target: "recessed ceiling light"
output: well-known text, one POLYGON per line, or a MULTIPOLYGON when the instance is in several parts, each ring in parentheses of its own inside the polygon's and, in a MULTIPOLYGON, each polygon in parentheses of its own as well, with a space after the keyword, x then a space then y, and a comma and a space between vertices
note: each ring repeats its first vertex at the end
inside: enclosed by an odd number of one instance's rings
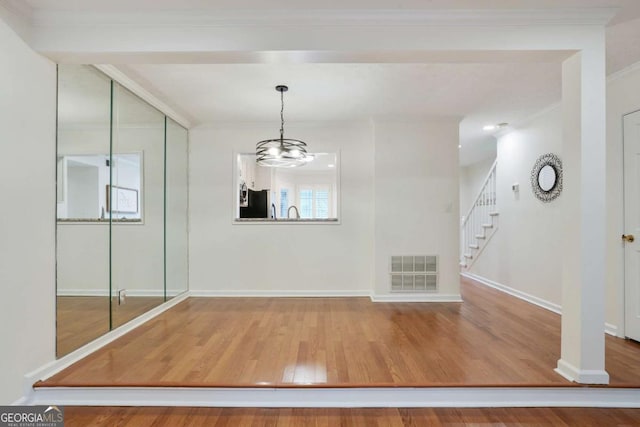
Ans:
POLYGON ((458 145, 458 148, 462 148, 462 145, 458 145))
POLYGON ((502 123, 486 125, 483 128, 484 131, 492 131, 501 129, 509 125, 507 124, 509 123, 503 122, 502 123))
POLYGON ((332 168, 336 166, 333 164, 328 164, 328 167, 331 168, 332 168))

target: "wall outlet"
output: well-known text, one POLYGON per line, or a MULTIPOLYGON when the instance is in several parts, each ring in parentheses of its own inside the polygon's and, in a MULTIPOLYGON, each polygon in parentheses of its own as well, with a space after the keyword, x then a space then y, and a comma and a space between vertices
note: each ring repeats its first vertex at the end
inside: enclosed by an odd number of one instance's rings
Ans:
POLYGON ((118 295, 118 305, 120 305, 125 304, 126 292, 125 288, 120 290, 119 289, 117 293, 118 295))
POLYGON ((519 192, 519 183, 516 183, 512 184, 512 191, 515 192, 519 192))

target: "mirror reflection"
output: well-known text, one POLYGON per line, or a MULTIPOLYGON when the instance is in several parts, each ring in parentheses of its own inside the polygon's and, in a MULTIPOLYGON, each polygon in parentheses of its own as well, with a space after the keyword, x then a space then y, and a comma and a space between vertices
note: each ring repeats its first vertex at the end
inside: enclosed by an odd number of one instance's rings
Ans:
POLYGON ((336 153, 310 153, 310 160, 303 166, 295 168, 285 168, 258 166, 255 154, 241 154, 237 155, 236 174, 236 221, 337 221, 339 196, 338 191, 338 157, 336 153))
POLYGON ((57 357, 64 356, 113 329, 126 323, 188 289, 188 131, 143 100, 93 67, 84 65, 58 65, 58 127, 56 169, 57 232, 56 237, 57 357))
POLYGON ((546 192, 552 190, 555 185, 556 181, 556 171, 552 166, 547 164, 548 165, 543 166, 540 171, 538 177, 538 183, 541 189, 546 192))
POLYGON ((58 358, 97 338, 110 330, 109 272, 109 230, 108 221, 97 222, 106 206, 106 193, 110 175, 108 165, 110 146, 111 80, 90 66, 70 65, 59 65, 58 70, 58 124, 57 147, 57 208, 58 216, 56 252, 57 273, 57 344, 56 351, 58 358))
POLYGON ((142 153, 124 154, 114 154, 112 158, 108 154, 78 155, 66 155, 58 158, 59 167, 58 182, 59 191, 57 208, 58 220, 68 221, 107 220, 112 212, 114 220, 140 220, 142 216, 141 208, 142 192, 141 182, 142 160, 142 153), (112 173, 121 178, 117 185, 110 185, 112 173))
POLYGON ((111 182, 107 207, 114 220, 111 227, 111 310, 112 328, 118 327, 165 301, 164 300, 164 174, 165 115, 119 84, 114 83, 112 102, 112 143, 111 148, 113 163, 111 170, 111 182), (140 173, 140 161, 134 156, 127 153, 143 153, 145 161, 142 180, 140 173), (144 223, 128 224, 128 219, 140 219, 140 205, 144 206, 144 223), (144 184, 144 195, 139 191, 141 180, 144 184))

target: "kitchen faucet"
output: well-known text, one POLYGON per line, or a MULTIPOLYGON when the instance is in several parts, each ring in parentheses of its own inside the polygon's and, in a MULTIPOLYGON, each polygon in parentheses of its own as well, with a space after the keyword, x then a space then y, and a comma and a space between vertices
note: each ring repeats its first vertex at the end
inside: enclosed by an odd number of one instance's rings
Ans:
POLYGON ((287 218, 290 218, 290 212, 293 207, 294 211, 295 209, 296 219, 300 219, 300 215, 298 210, 296 206, 294 205, 293 205, 289 207, 287 211, 287 218))

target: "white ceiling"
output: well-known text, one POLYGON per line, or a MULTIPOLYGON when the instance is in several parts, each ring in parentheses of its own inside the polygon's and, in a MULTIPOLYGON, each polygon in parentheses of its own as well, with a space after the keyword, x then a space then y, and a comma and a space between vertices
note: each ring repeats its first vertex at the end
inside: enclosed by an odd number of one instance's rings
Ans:
POLYGON ((273 122, 274 127, 278 127, 280 100, 279 95, 273 88, 278 84, 286 84, 291 88, 285 95, 285 120, 294 122, 416 118, 427 117, 458 117, 463 120, 461 126, 461 138, 465 163, 484 158, 491 147, 476 143, 490 137, 481 129, 484 124, 504 121, 516 122, 557 101, 561 90, 560 62, 530 63, 465 64, 248 64, 130 65, 121 68, 136 80, 154 88, 159 97, 189 118, 194 125, 215 122, 273 122))
MULTIPOLYGON (((277 84, 288 84, 291 89, 285 96, 286 118, 291 121, 322 121, 380 119, 433 116, 440 117, 461 117, 461 164, 469 164, 495 153, 495 140, 481 129, 483 125, 505 121, 515 123, 558 101, 561 93, 560 63, 567 53, 538 52, 495 58, 488 54, 460 59, 460 53, 440 52, 441 59, 416 57, 415 64, 405 58, 397 63, 371 63, 370 59, 357 64, 290 63, 236 64, 132 64, 119 66, 123 71, 195 123, 265 121, 278 126, 279 98, 273 87, 277 84)), ((262 0, 140 0, 26 0, 35 14, 59 11, 108 12, 167 10, 239 10, 292 9, 296 10, 335 9, 345 10, 414 9, 424 10, 455 9, 550 9, 617 7, 621 9, 607 28, 607 72, 611 73, 640 61, 640 0, 327 0, 323 1, 262 0)))

